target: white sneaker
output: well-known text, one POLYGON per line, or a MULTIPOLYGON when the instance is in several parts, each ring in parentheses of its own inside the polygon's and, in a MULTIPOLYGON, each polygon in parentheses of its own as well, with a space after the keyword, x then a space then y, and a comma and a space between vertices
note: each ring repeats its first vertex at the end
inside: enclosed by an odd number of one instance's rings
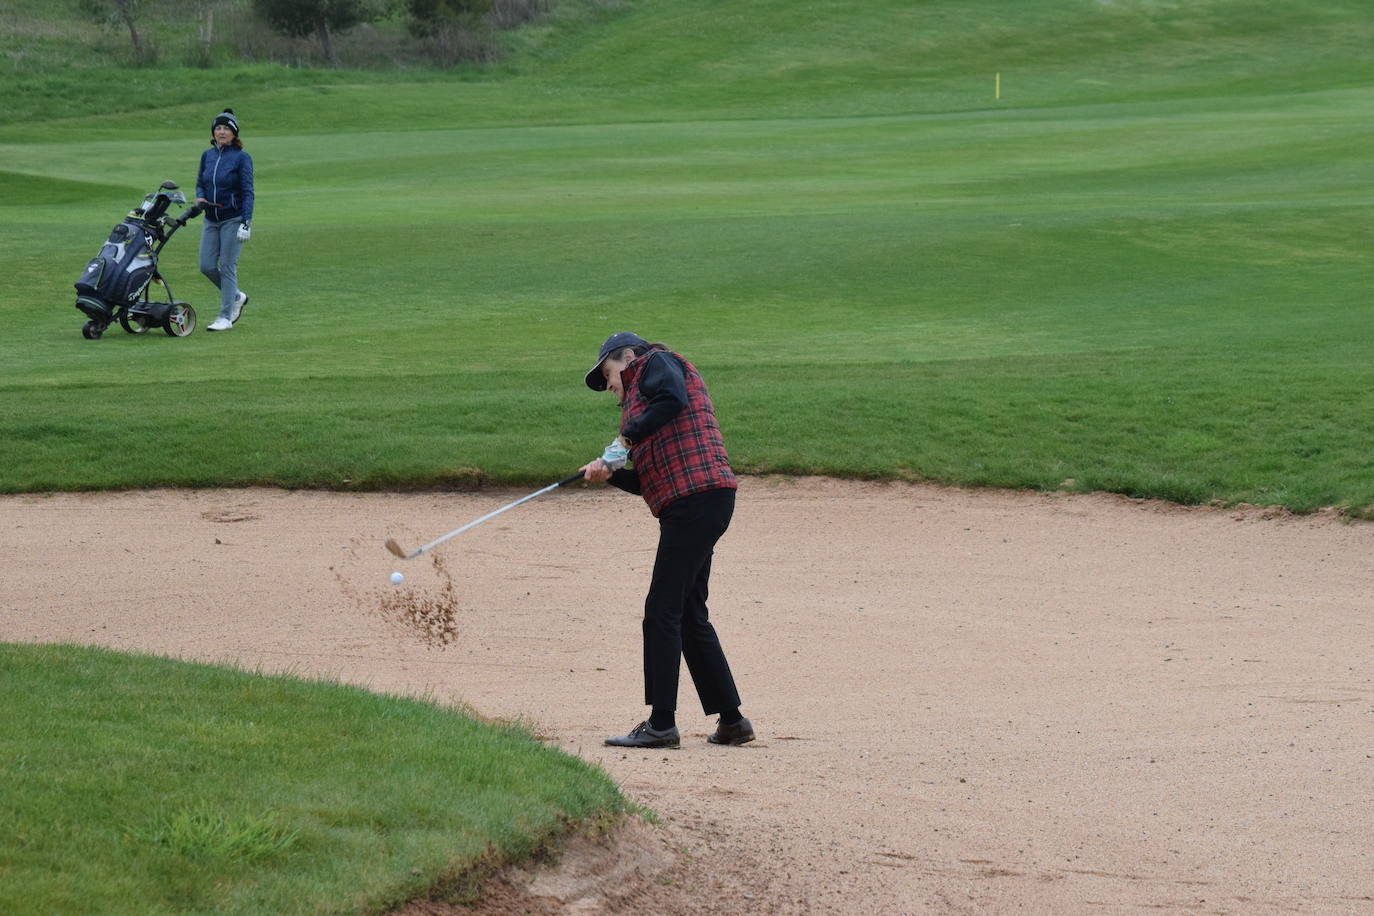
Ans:
POLYGON ((222 316, 216 318, 207 328, 208 331, 219 331, 228 330, 233 327, 233 323, 228 319, 222 316))
POLYGON ((230 319, 231 324, 237 322, 241 315, 242 311, 248 300, 248 295, 241 290, 237 291, 232 315, 230 319))

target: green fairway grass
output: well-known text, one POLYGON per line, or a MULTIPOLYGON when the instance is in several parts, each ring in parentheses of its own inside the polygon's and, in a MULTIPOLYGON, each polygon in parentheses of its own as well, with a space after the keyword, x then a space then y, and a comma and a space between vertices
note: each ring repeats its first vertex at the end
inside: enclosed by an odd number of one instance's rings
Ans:
POLYGON ((378 695, 350 687, 72 646, 0 644, 0 682, 7 704, 0 734, 0 913, 197 914, 380 913, 413 898, 452 896, 471 889, 474 868, 528 855, 572 824, 609 824, 626 806, 606 774, 539 743, 519 729, 489 725, 426 702, 378 695))
POLYGON ((707 374, 735 464, 746 471, 934 480, 958 484, 1108 490, 1191 503, 1221 500, 1367 512, 1374 502, 1368 443, 1374 396, 1367 232, 1374 204, 1366 161, 1374 122, 1374 24, 1349 3, 953 2, 644 2, 579 6, 514 38, 511 58, 486 73, 333 73, 265 68, 138 71, 142 92, 115 115, 93 116, 101 69, 38 71, 0 90, 0 314, 8 331, 0 342, 0 491, 249 484, 369 488, 548 482, 586 462, 614 435, 615 405, 579 381, 604 335, 627 327, 681 349, 707 374), (252 304, 231 334, 205 334, 216 304, 196 265, 197 223, 167 247, 164 275, 200 312, 202 330, 183 340, 111 330, 98 342, 81 340, 71 284, 115 221, 165 177, 190 185, 211 115, 233 104, 258 167, 259 211, 240 268, 252 304), (49 92, 36 107, 24 79, 49 92))

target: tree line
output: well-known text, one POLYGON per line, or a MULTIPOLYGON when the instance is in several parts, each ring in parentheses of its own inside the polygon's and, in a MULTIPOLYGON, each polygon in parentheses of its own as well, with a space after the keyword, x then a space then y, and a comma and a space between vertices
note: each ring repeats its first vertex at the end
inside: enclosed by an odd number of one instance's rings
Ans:
POLYGON ((479 60, 492 56, 492 47, 481 38, 492 30, 516 28, 547 13, 551 0, 195 0, 189 4, 182 0, 77 0, 82 13, 127 33, 134 63, 153 63, 158 51, 147 35, 146 22, 160 22, 175 11, 181 19, 193 14, 200 65, 208 66, 217 39, 216 20, 227 12, 243 13, 245 6, 253 18, 282 37, 315 42, 321 58, 331 66, 341 66, 337 38, 363 24, 403 21, 407 32, 421 42, 438 64, 452 64, 464 60, 479 60))

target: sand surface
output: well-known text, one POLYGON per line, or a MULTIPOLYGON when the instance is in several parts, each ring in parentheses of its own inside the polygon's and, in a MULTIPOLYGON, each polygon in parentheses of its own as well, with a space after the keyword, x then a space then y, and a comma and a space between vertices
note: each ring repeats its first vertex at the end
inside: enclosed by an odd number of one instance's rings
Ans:
POLYGON ((494 887, 486 911, 802 913, 1042 912, 1374 913, 1374 525, 1253 509, 1188 509, 1112 497, 958 491, 915 485, 768 478, 743 480, 734 525, 717 548, 711 610, 760 739, 744 748, 715 748, 683 667, 681 751, 628 752, 601 745, 643 718, 639 620, 657 529, 640 500, 605 488, 558 490, 459 536, 440 549, 457 609, 446 646, 378 612, 393 568, 407 572, 406 587, 434 597, 445 584, 426 558, 398 562, 380 547, 387 535, 413 548, 527 492, 362 495, 248 490, 0 497, 5 563, 0 588, 0 641, 68 641, 346 679, 375 689, 466 702, 487 716, 520 719, 546 740, 603 766, 663 823, 570 850, 561 868, 509 874, 494 887))

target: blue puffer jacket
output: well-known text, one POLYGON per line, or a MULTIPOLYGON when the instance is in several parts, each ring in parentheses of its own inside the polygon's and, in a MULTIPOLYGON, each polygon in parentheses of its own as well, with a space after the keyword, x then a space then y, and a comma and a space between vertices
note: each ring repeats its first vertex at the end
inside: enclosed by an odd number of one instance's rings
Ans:
POLYGON ((247 224, 253 217, 254 197, 253 166, 251 157, 243 150, 230 145, 225 147, 213 146, 202 154, 196 185, 196 196, 220 205, 206 209, 205 219, 216 223, 231 219, 240 218, 247 224))

